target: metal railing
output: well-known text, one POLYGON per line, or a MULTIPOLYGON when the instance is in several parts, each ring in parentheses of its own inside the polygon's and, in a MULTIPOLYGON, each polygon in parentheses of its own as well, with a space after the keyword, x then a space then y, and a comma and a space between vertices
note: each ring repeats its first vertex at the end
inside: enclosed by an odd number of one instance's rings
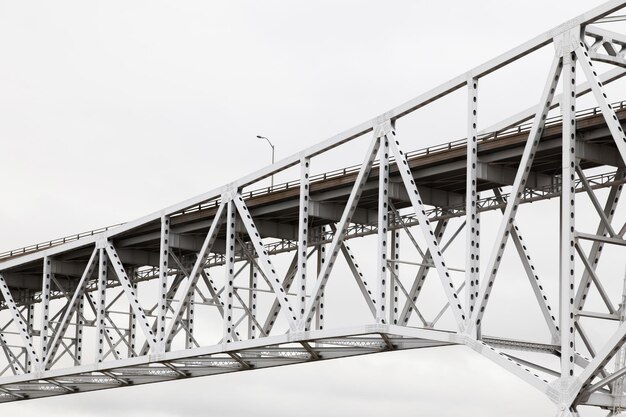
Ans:
MULTIPOLYGON (((466 147, 467 138, 461 139, 412 151, 406 153, 407 161, 419 157, 428 156, 466 147)), ((518 135, 525 132, 529 132, 532 127, 532 122, 527 122, 496 132, 490 132, 483 134, 478 137, 478 142, 492 141, 518 135)), ((298 178, 297 180, 276 184, 272 186, 260 188, 241 193, 244 199, 256 197, 299 187, 300 182, 298 178)), ((348 167, 330 171, 310 177, 310 184, 357 173, 361 165, 353 165, 348 167)), ((218 207, 220 202, 219 197, 208 202, 205 202, 183 210, 175 215, 181 215, 214 207, 218 207)), ((594 107, 576 112, 577 119, 596 115, 601 113, 599 107, 594 107)), ((550 127, 560 124, 562 120, 562 116, 558 115, 545 120, 545 127, 550 127)), ((612 103, 611 107, 616 110, 620 110, 626 108, 626 101, 619 101, 621 102, 612 103)), ((379 164, 375 162, 373 166, 375 167, 379 164)), ((393 156, 389 161, 394 161, 393 156)))
MULTIPOLYGON (((122 223, 60 238, 0 253, 0 260, 35 252, 98 234, 125 224, 122 223)), ((408 160, 436 154, 466 147, 467 138, 457 140, 405 153, 408 160)), ((478 138, 479 142, 498 140, 521 134, 525 132, 529 132, 532 127, 532 122, 527 122, 501 131, 485 133, 478 138)), ((300 179, 278 184, 268 187, 264 187, 242 193, 242 198, 247 199, 299 187, 300 179)), ((326 181, 335 178, 357 173, 361 165, 355 165, 344 168, 330 171, 310 177, 310 184, 326 181)), ((217 198, 188 208, 171 216, 178 216, 220 206, 220 200, 217 198)), ((601 113, 599 106, 576 112, 576 118, 582 118, 596 115, 601 113)), ((559 115, 546 119, 545 128, 561 124, 562 117, 559 115)), ((614 110, 621 110, 626 108, 626 100, 610 104, 614 110)), ((373 166, 378 166, 376 161, 373 166)))
POLYGON ((40 243, 27 246, 17 249, 7 251, 0 253, 0 259, 8 258, 42 250, 51 247, 60 245, 98 234, 119 226, 125 223, 118 224, 105 227, 60 238, 40 243))

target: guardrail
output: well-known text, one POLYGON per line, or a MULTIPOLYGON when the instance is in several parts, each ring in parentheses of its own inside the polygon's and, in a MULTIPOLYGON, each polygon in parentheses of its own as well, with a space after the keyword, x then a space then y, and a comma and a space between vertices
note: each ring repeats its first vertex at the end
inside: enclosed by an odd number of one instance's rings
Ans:
POLYGON ((28 246, 21 248, 0 253, 0 259, 8 258, 42 250, 51 247, 60 245, 98 234, 119 226, 125 223, 122 223, 105 227, 60 238, 28 246))
MULTIPOLYGON (((125 224, 125 223, 118 224, 76 234, 0 253, 0 260, 23 255, 95 235, 125 224)), ((468 139, 464 138, 442 144, 436 145, 406 153, 407 159, 436 154, 464 147, 468 139)), ((525 132, 530 131, 533 122, 528 122, 497 132, 492 132, 480 135, 477 141, 481 142, 502 139, 525 132)), ((295 180, 245 192, 241 195, 246 199, 299 187, 300 181, 295 180)), ((360 169, 360 165, 355 165, 319 174, 310 177, 310 184, 355 173, 360 169)), ((178 216, 219 206, 219 198, 190 207, 174 215, 178 216)), ((599 107, 595 107, 576 112, 576 118, 582 118, 601 114, 599 107)), ((546 119, 545 126, 549 127, 559 124, 562 119, 561 115, 546 119)), ((610 104, 617 111, 626 108, 626 100, 610 104)))
MULTIPOLYGON (((465 147, 467 138, 461 139, 442 144, 435 145, 406 153, 407 159, 436 154, 456 149, 465 147)), ((497 132, 490 132, 479 136, 477 141, 481 142, 507 138, 530 130, 532 126, 532 121, 497 132)), ((300 181, 297 180, 276 184, 271 187, 266 187, 252 190, 241 194, 246 199, 299 187, 300 181)), ((351 174, 358 172, 360 165, 354 165, 348 167, 319 174, 310 177, 310 184, 351 174)), ((218 206, 220 201, 219 198, 193 206, 182 211, 177 215, 181 215, 218 206)), ((599 107, 594 107, 576 112, 577 118, 582 118, 590 116, 594 116, 601 113, 599 107)), ((545 126, 548 127, 560 124, 562 117, 559 115, 546 119, 545 126)), ((618 110, 626 108, 626 100, 610 104, 614 109, 618 110)), ((395 160, 391 156, 390 161, 395 160)), ((375 161, 374 166, 379 165, 375 161)))

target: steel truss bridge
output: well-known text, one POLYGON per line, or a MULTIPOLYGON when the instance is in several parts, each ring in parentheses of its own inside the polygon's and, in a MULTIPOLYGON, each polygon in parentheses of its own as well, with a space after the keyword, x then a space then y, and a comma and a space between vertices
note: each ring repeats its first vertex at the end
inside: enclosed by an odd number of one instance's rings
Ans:
POLYGON ((390 111, 242 179, 137 220, 0 254, 0 401, 6 402, 404 349, 465 345, 529 383, 554 401, 558 416, 577 416, 589 407, 603 408, 613 415, 626 408, 623 379, 626 374, 626 292, 609 291, 609 280, 622 282, 623 264, 604 276, 599 271, 603 249, 626 247, 626 215, 618 208, 626 173, 626 103, 611 103, 604 86, 626 75, 626 36, 603 28, 626 4, 623 0, 606 3, 390 111), (536 71, 548 71, 544 86, 535 86, 541 97, 535 106, 487 128, 478 129, 479 83, 483 78, 544 47, 553 50, 552 62, 536 71), (483 319, 489 316, 490 293, 495 282, 508 279, 498 275, 506 246, 517 258, 537 301, 527 307, 542 316, 548 340, 500 337, 483 333, 483 319), (458 90, 467 92, 467 139, 411 152, 404 148, 400 121, 458 90), (560 205, 541 203, 558 218, 558 295, 550 295, 521 234, 532 226, 515 217, 525 204, 558 198, 560 205), (312 176, 311 167, 340 147, 362 144, 363 161, 356 166, 312 176), (325 311, 326 298, 340 299, 355 305, 356 324, 343 325, 342 312, 325 311), (464 238, 464 268, 453 268, 445 250, 464 238), (291 169, 299 173, 293 181, 260 189, 263 180, 291 169), (425 313, 433 298, 422 291, 428 285, 441 293, 442 305, 436 314, 425 313), (495 238, 480 238, 481 221, 495 221, 495 238), (577 98, 592 95, 598 107, 577 111, 577 98), (593 212, 576 217, 576 208, 584 202, 593 212), (592 291, 601 304, 586 303, 592 291), (615 67, 605 72, 596 69, 605 63, 615 67))

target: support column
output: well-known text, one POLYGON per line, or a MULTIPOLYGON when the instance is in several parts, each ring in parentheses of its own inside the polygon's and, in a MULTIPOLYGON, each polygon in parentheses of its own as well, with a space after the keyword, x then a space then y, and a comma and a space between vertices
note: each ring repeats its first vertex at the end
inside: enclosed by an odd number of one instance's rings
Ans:
POLYGON ((515 216, 519 207, 534 158, 542 136, 546 119, 552 104, 552 100, 561 75, 563 63, 560 54, 556 53, 553 60, 532 125, 519 165, 507 204, 505 209, 503 218, 499 226, 492 252, 488 262, 483 280, 479 289, 479 294, 474 311, 469 322, 468 331, 470 335, 474 332, 480 333, 480 325, 488 303, 489 296, 493 286, 506 245, 515 216))
POLYGON ((576 117, 575 113, 576 79, 576 55, 570 48, 566 48, 563 55, 563 92, 561 105, 562 117, 562 177, 560 243, 560 320, 561 348, 561 378, 568 378, 574 376, 575 337, 574 330, 575 321, 574 317, 575 253, 575 193, 576 117))
POLYGON ((256 266, 254 262, 250 262, 249 292, 248 303, 249 312, 250 316, 248 320, 248 339, 253 339, 256 337, 257 331, 256 325, 253 318, 256 318, 257 302, 257 292, 258 272, 256 266))
POLYGON ((380 138, 379 170, 378 199, 378 250, 377 255, 378 265, 376 303, 376 319, 377 323, 386 323, 385 318, 386 314, 385 310, 388 274, 387 267, 387 258, 388 250, 387 246, 388 214, 389 210, 388 203, 389 167, 389 142, 386 136, 380 138))
POLYGON ((329 255, 319 273, 318 279, 311 294, 311 300, 307 307, 304 320, 298 323, 298 329, 310 327, 309 323, 311 322, 320 303, 320 299, 332 271, 336 258, 340 251, 339 249, 344 240, 364 187, 369 175, 373 163, 378 152, 380 141, 378 136, 374 135, 366 154, 366 158, 362 163, 347 201, 340 220, 337 224, 337 231, 334 235, 330 246, 329 255))
MULTIPOLYGON (((35 333, 35 304, 33 303, 29 303, 26 305, 27 323, 27 330, 30 335, 34 335, 35 333)), ((29 365, 27 370, 32 371, 35 366, 32 363, 30 367, 29 365)), ((30 299, 32 299, 32 295, 30 295, 26 296, 30 299)))
MULTIPOLYGON (((316 329, 323 330, 324 320, 324 291, 322 290, 319 301, 318 307, 315 314, 316 322, 316 329)), ((320 278, 320 271, 322 271, 325 261, 325 254, 326 248, 324 244, 319 244, 317 250, 317 274, 320 278)), ((323 236, 324 234, 324 229, 323 225, 320 229, 320 235, 323 236)))
POLYGON ((106 297, 107 275, 108 269, 105 248, 99 248, 99 265, 97 289, 98 296, 97 298, 98 302, 96 318, 96 332, 98 340, 96 350, 96 362, 102 362, 104 355, 105 324, 106 304, 106 297))
POLYGON ((49 309, 52 273, 52 259, 46 256, 43 261, 42 291, 41 300, 41 309, 40 342, 40 347, 39 354, 41 358, 45 358, 47 354, 47 347, 49 336, 49 309))
POLYGON ((390 302, 389 321, 390 324, 398 324, 398 282, 400 278, 400 263, 398 262, 400 257, 400 231, 398 229, 391 231, 391 247, 390 256, 392 263, 390 267, 392 271, 390 277, 389 298, 390 302))
MULTIPOLYGON (((131 305, 129 308, 129 341, 128 356, 131 357, 137 356, 135 348, 136 344, 137 324, 137 316, 133 310, 131 305)), ((136 283, 137 276, 136 269, 133 268, 128 271, 130 277, 132 281, 132 287, 136 294, 138 294, 137 281, 136 283)))
POLYGON ((233 341, 232 328, 233 300, 233 283, 235 275, 234 267, 235 261, 235 233, 236 211, 233 201, 227 202, 227 229, 226 233, 225 274, 225 302, 224 317, 223 340, 226 344, 233 341))
POLYGON ((194 329, 194 316, 195 304, 193 298, 192 298, 189 303, 187 307, 186 317, 186 332, 187 332, 185 345, 185 349, 190 349, 194 347, 194 339, 193 335, 194 329))
POLYGON ((309 182, 310 162, 310 158, 302 158, 301 163, 300 190, 299 213, 298 259, 297 274, 299 284, 297 288, 297 308, 299 312, 299 319, 303 321, 306 308, 306 274, 307 260, 308 232, 309 226, 308 222, 309 200, 309 182))
POLYGON ((156 331, 158 346, 158 350, 164 352, 165 348, 164 337, 166 323, 165 323, 167 308, 167 303, 166 299, 167 291, 168 264, 169 256, 169 243, 170 221, 168 216, 161 216, 161 223, 160 249, 159 270, 159 290, 158 307, 156 313, 157 326, 156 331))
POLYGON ((82 364, 82 350, 83 336, 84 318, 84 314, 85 294, 83 293, 79 298, 77 307, 76 312, 75 335, 74 340, 74 359, 75 357, 74 363, 76 367, 82 364))
POLYGON ((468 312, 468 317, 472 317, 476 300, 478 296, 479 280, 479 259, 480 255, 479 244, 479 218, 477 210, 477 202, 478 198, 477 187, 477 153, 478 149, 477 138, 477 109, 478 87, 478 79, 473 78, 468 81, 468 102, 467 107, 468 111, 467 120, 468 124, 467 149, 466 184, 466 258, 465 263, 466 267, 465 278, 466 308, 468 312))

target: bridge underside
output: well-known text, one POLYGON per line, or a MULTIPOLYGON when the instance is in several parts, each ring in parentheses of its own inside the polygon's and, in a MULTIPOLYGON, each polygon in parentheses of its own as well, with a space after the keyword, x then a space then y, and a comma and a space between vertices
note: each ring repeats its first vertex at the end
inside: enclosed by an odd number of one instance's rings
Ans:
POLYGON ((626 76, 626 36, 602 28, 602 20, 626 6, 626 2, 611 1, 451 81, 354 128, 240 180, 129 223, 0 253, 0 401, 12 401, 397 350, 464 345, 495 362, 546 394, 566 417, 588 405, 617 412, 625 408, 623 378, 626 373, 626 298, 620 268, 602 268, 600 258, 609 251, 609 264, 623 261, 626 214, 619 204, 626 177, 626 102, 610 103, 604 86, 626 76), (478 130, 479 80, 542 48, 555 48, 538 104, 493 126, 478 130), (523 310, 541 317, 539 337, 506 337, 484 332, 491 292, 502 263, 512 253, 520 260, 518 269, 532 293, 533 303, 523 310), (467 139, 406 153, 401 141, 411 142, 413 132, 403 133, 397 122, 461 88, 467 91, 467 139), (552 259, 559 259, 559 276, 542 275, 530 254, 532 247, 522 235, 543 223, 522 221, 518 208, 559 226, 541 232, 560 244, 552 259), (355 166, 313 175, 331 151, 357 143, 364 158, 355 166), (293 182, 261 187, 268 176, 295 171, 293 182), (577 111, 577 98, 592 95, 598 107, 577 111), (543 202, 541 211, 533 211, 528 203, 543 202), (616 67, 602 73, 599 64, 616 67))
POLYGON ((17 399, 32 399, 64 394, 189 378, 302 363, 390 351, 454 345, 454 334, 441 333, 434 335, 437 340, 423 339, 426 334, 422 331, 416 332, 416 337, 409 336, 411 329, 385 325, 367 325, 331 331, 316 331, 235 342, 230 345, 219 345, 189 349, 181 351, 92 364, 45 373, 45 378, 37 379, 37 375, 22 375, 9 377, 3 382, 0 401, 13 401, 17 399), (396 327, 400 335, 391 334, 396 327))

